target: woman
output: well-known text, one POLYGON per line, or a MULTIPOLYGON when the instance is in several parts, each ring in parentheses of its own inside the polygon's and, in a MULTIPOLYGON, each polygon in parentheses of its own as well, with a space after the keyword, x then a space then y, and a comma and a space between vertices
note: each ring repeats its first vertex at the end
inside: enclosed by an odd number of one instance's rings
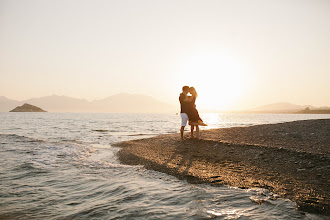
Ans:
POLYGON ((189 97, 189 110, 188 114, 189 120, 189 124, 193 126, 194 126, 195 124, 198 129, 198 125, 205 126, 207 126, 200 117, 198 112, 196 108, 195 102, 198 95, 194 87, 190 87, 189 90, 189 92, 192 96, 189 97))

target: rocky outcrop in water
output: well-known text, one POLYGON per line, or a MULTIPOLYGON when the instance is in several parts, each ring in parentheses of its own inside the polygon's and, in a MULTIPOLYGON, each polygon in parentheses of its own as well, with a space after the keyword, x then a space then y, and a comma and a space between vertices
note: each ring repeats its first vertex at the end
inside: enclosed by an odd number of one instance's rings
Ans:
POLYGON ((19 106, 9 112, 46 112, 46 111, 36 106, 34 106, 26 103, 21 106, 19 106))

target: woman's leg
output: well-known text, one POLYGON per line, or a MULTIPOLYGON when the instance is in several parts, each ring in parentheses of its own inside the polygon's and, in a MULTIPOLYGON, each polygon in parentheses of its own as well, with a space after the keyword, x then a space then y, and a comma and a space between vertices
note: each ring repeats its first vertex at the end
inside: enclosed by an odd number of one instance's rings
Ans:
POLYGON ((196 125, 196 138, 199 138, 199 127, 200 126, 196 125))
POLYGON ((191 138, 194 138, 194 134, 193 136, 194 130, 194 125, 191 125, 191 138))

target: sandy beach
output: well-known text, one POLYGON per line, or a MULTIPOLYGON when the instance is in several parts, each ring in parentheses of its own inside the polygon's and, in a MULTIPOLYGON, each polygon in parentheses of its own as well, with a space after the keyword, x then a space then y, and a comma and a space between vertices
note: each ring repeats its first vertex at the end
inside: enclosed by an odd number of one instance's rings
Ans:
MULTIPOLYGON (((297 203, 300 210, 327 215, 330 214, 330 135, 330 119, 322 119, 320 120, 308 120, 283 123, 231 128, 215 129, 202 131, 200 139, 189 139, 190 133, 186 133, 186 140, 181 142, 179 134, 160 135, 156 137, 123 142, 115 145, 122 148, 118 153, 119 160, 124 164, 137 165, 142 165, 146 168, 166 173, 193 183, 207 183, 215 185, 226 185, 244 188, 262 187, 267 189, 274 194, 274 199, 278 197, 287 198, 297 203)), ((255 201, 261 205, 265 201, 255 201)))

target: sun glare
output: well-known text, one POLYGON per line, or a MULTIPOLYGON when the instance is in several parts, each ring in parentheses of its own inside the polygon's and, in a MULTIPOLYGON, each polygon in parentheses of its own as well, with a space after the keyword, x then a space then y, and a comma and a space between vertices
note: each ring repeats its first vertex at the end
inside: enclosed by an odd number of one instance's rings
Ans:
POLYGON ((200 56, 191 57, 183 62, 182 63, 177 74, 176 84, 177 88, 181 88, 183 85, 194 86, 199 96, 197 100, 198 108, 200 109, 212 111, 219 110, 228 110, 234 103, 238 101, 243 92, 244 85, 243 71, 240 63, 229 57, 217 55, 198 55, 200 56))

